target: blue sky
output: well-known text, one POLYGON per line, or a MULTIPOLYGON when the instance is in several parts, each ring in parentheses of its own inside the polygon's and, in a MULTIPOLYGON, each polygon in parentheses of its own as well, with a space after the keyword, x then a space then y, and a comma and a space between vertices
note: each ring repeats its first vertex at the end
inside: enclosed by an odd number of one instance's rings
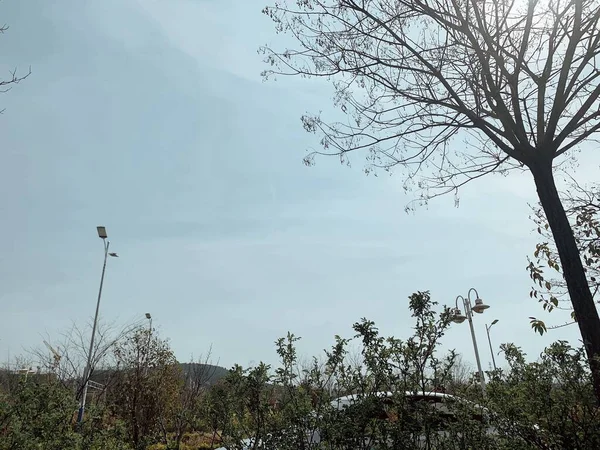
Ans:
MULTIPOLYGON (((1 21, 11 27, 0 39, 1 72, 32 67, 32 76, 2 97, 0 187, 4 193, 0 216, 3 237, 0 247, 0 361, 41 343, 43 333, 55 336, 73 322, 84 323, 94 313, 103 249, 94 227, 106 225, 113 249, 122 256, 109 261, 101 310, 104 320, 123 322, 140 318, 148 311, 181 360, 206 352, 212 344, 214 358, 225 366, 275 360, 274 341, 289 330, 302 337, 300 353, 313 356, 332 343, 334 334, 351 335, 351 324, 364 316, 374 320, 385 334, 407 337, 413 324, 406 308, 409 293, 429 289, 437 302, 450 304, 473 285, 492 308, 475 321, 484 366, 490 363, 483 323, 500 319, 493 332, 494 344, 513 341, 534 356, 553 339, 578 340, 574 326, 539 337, 530 330, 528 315, 561 321, 559 315, 546 316, 529 296, 530 281, 524 267, 536 241, 528 203, 536 202, 533 183, 527 174, 484 178, 463 189, 459 209, 449 196, 407 215, 403 209, 412 197, 403 193, 401 175, 368 177, 362 173, 363 158, 356 154, 349 169, 333 159, 319 159, 312 169, 301 165, 306 150, 318 146, 317 138, 302 131, 300 116, 307 111, 331 112, 332 90, 325 82, 295 79, 263 83, 259 75, 263 67, 256 48, 265 43, 285 45, 261 10, 267 0, 111 0, 78 2, 34 0, 5 0, 0 3, 1 21)), ((444 345, 461 351, 468 362, 474 360, 467 324, 451 328, 444 345)), ((596 176, 597 158, 580 170, 581 178, 596 176)))

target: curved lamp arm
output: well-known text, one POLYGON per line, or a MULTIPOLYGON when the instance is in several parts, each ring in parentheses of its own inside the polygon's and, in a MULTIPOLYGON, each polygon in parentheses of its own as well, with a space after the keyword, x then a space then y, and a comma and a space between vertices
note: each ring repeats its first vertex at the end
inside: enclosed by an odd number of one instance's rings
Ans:
POLYGON ((472 291, 475 292, 476 297, 474 298, 480 298, 478 292, 475 288, 470 288, 467 295, 467 297, 470 301, 470 295, 472 291))
POLYGON ((461 309, 459 306, 459 302, 458 304, 459 299, 462 300, 463 308, 465 308, 466 300, 462 295, 459 295, 456 297, 455 304, 456 309, 461 309))

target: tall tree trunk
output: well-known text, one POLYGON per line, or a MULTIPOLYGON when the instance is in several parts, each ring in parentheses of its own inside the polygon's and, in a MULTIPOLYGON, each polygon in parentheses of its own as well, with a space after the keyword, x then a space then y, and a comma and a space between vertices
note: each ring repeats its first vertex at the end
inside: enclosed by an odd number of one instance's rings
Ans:
POLYGON ((570 224, 557 190, 552 169, 552 160, 535 162, 530 167, 537 189, 538 195, 552 233, 557 248, 564 277, 585 348, 592 373, 593 386, 597 402, 600 403, 600 320, 586 276, 572 228, 570 224))

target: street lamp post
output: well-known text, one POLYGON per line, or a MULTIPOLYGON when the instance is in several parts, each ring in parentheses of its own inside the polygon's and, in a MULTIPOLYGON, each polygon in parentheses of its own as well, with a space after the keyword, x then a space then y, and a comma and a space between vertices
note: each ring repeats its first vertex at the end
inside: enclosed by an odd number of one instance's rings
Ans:
POLYGON ((478 348, 472 320, 473 312, 480 314, 490 306, 485 304, 479 296, 475 288, 470 288, 466 298, 460 295, 456 298, 454 311, 452 320, 456 323, 462 323, 467 319, 469 323, 474 350, 476 359, 482 392, 485 393, 485 382, 484 375, 482 370, 478 348), (463 306, 465 311, 465 315, 462 314, 458 304, 459 299, 462 300, 463 306), (475 305, 472 304, 470 296, 473 291, 475 294, 475 305))
POLYGON ((494 324, 495 325, 500 320, 496 319, 488 326, 486 323, 486 331, 489 345, 492 359, 493 366, 494 370, 497 370, 494 354, 493 348, 490 335, 490 330, 494 324))
POLYGON ((150 356, 150 349, 152 330, 152 317, 150 313, 145 313, 145 317, 149 320, 148 338, 147 342, 144 369, 145 376, 148 372, 148 360, 150 356))
POLYGON ((150 313, 145 313, 145 318, 149 320, 149 331, 151 334, 152 330, 152 317, 150 313))
POLYGON ((91 338, 86 367, 84 373, 84 383, 80 406, 78 414, 77 422, 82 423, 84 415, 90 376, 91 374, 91 369, 95 335, 99 313, 99 309, 105 273, 108 256, 115 257, 119 256, 115 253, 108 253, 110 243, 107 239, 107 235, 105 227, 101 226, 97 227, 98 236, 102 239, 104 247, 104 260, 103 264, 99 290, 97 300, 91 338))

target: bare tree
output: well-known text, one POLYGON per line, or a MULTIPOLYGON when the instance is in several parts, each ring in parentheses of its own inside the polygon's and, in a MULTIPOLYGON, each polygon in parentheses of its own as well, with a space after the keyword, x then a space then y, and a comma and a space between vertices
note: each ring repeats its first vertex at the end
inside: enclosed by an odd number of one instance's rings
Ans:
POLYGON ((332 80, 336 92, 335 101, 348 120, 329 123, 319 115, 302 117, 305 130, 321 134, 322 150, 310 154, 305 161, 311 164, 315 154, 337 155, 345 162, 352 151, 367 151, 367 170, 400 168, 405 173, 406 188, 417 187, 422 192, 421 201, 449 192, 455 192, 468 182, 490 173, 506 173, 513 169, 530 170, 556 246, 569 293, 592 370, 596 397, 600 397, 600 321, 569 220, 561 201, 554 179, 554 166, 586 141, 595 141, 600 127, 600 92, 598 60, 600 49, 600 0, 494 0, 303 0, 295 2, 282 0, 263 11, 274 20, 277 31, 292 34, 299 48, 281 51, 263 48, 271 68, 263 73, 266 77, 279 74, 325 77, 332 80))
MULTIPOLYGON (((78 399, 85 383, 84 373, 89 347, 89 334, 92 328, 91 324, 87 324, 85 329, 74 323, 69 329, 59 334, 59 339, 53 340, 48 335, 41 339, 44 345, 33 348, 28 352, 37 365, 46 372, 51 373, 64 385, 73 388, 78 399)), ((114 354, 111 350, 120 342, 124 340, 138 328, 140 322, 130 323, 120 327, 100 321, 96 330, 96 339, 94 343, 89 379, 93 378, 95 370, 115 367, 114 354)), ((102 385, 106 386, 106 380, 102 385)))
MULTIPOLYGON (((18 74, 16 69, 12 70, 7 78, 0 78, 0 93, 5 93, 9 91, 15 85, 19 83, 28 77, 31 73, 31 67, 25 74, 18 74)), ((0 26, 0 34, 4 34, 9 28, 5 23, 4 25, 0 26)), ((3 108, 0 113, 5 112, 3 108)))
POLYGON ((464 360, 463 356, 457 353, 450 370, 449 378, 447 385, 448 390, 453 393, 459 392, 467 387, 474 385, 478 387, 478 383, 477 379, 479 374, 474 368, 473 365, 464 360))
MULTIPOLYGON (((212 354, 212 346, 205 356, 201 356, 187 364, 182 364, 183 378, 184 380, 179 393, 179 400, 172 413, 172 423, 171 427, 174 432, 172 447, 175 449, 180 449, 182 440, 186 432, 190 430, 198 431, 198 426, 202 418, 202 402, 211 383, 214 379, 218 366, 213 364, 211 360, 212 354)), ((159 419, 163 433, 163 439, 168 442, 169 437, 167 433, 167 417, 161 416, 159 419)))

